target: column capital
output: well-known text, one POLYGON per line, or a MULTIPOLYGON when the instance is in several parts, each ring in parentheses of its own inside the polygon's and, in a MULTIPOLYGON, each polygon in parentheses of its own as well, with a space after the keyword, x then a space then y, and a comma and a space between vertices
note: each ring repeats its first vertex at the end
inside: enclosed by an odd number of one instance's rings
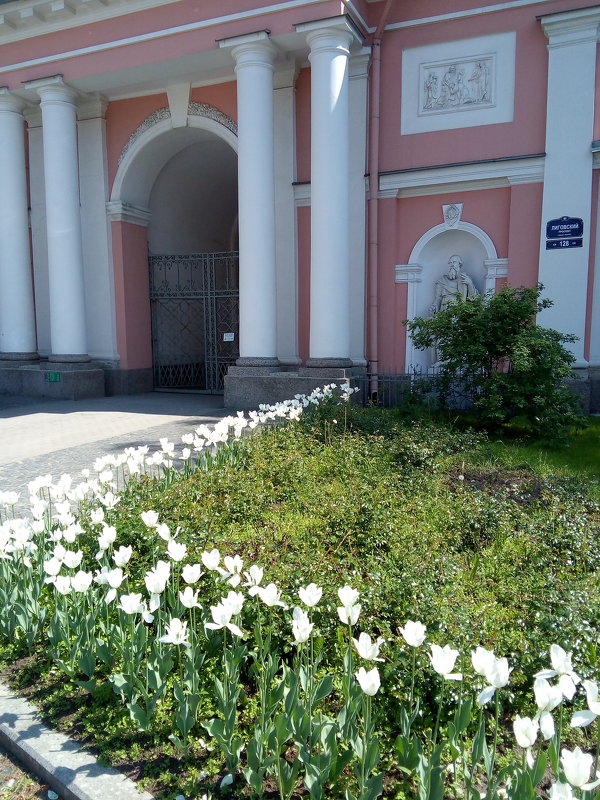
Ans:
POLYGON ((301 23, 294 26, 297 33, 304 33, 311 50, 311 54, 317 51, 337 51, 341 50, 349 52, 352 44, 362 44, 362 38, 360 33, 347 14, 334 17, 301 23))
POLYGON ((61 75, 25 82, 25 86, 36 91, 42 103, 62 103, 75 106, 78 95, 77 91, 65 84, 61 75))
POLYGON ((596 7, 586 8, 540 16, 539 18, 543 30, 549 41, 548 48, 569 46, 589 42, 598 42, 600 19, 600 7, 596 7))
POLYGON ((236 64, 236 71, 241 67, 253 65, 263 66, 267 66, 273 69, 273 63, 276 50, 269 37, 270 31, 266 30, 262 30, 236 37, 232 37, 218 41, 219 47, 224 49, 231 48, 231 52, 236 64))
POLYGON ((26 102, 9 91, 7 87, 0 87, 0 112, 5 112, 21 114, 26 106, 26 102))
POLYGON ((78 104, 78 117, 79 121, 102 118, 101 119, 105 117, 108 101, 103 95, 99 94, 91 95, 78 104))

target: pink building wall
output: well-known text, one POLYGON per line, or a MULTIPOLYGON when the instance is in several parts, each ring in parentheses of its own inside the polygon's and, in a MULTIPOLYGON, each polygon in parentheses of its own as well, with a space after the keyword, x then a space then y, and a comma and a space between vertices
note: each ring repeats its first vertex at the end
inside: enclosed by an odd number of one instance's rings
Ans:
POLYGON ((124 369, 133 369, 152 367, 151 329, 149 291, 149 274, 147 252, 147 236, 145 227, 123 222, 112 222, 112 230, 117 346, 120 357, 120 366, 124 369))

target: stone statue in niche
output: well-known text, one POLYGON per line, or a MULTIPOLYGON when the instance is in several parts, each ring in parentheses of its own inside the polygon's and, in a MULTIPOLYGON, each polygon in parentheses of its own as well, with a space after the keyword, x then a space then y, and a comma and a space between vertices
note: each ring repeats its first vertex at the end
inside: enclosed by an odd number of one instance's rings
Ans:
POLYGON ((462 270, 463 264, 462 258, 455 254, 450 256, 448 263, 448 270, 441 278, 436 281, 435 288, 435 298, 431 308, 432 313, 445 310, 460 298, 465 300, 478 294, 477 290, 471 277, 462 270))
MULTIPOLYGON (((466 300, 479 294, 471 277, 462 269, 463 263, 461 256, 454 254, 449 257, 447 272, 435 282, 435 297, 430 309, 432 314, 445 310, 450 306, 460 300, 466 300)), ((434 365, 440 363, 439 354, 435 346, 433 352, 434 365)))

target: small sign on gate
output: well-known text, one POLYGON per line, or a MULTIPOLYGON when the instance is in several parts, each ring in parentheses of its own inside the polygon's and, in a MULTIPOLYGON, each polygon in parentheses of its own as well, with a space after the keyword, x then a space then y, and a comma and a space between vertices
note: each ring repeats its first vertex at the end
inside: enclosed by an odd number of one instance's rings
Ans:
POLYGON ((235 334, 232 332, 225 332, 223 335, 223 341, 226 342, 233 342, 235 339, 235 334))

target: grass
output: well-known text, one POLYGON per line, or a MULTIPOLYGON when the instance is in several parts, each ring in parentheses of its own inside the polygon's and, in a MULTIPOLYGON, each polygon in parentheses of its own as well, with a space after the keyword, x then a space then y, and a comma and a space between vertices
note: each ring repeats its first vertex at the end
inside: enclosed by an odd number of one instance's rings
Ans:
POLYGON ((501 440, 489 442, 490 451, 506 468, 513 468, 521 463, 540 475, 568 475, 586 477, 597 483, 600 481, 600 418, 591 416, 587 427, 575 431, 566 443, 553 445, 538 441, 520 442, 501 440))

